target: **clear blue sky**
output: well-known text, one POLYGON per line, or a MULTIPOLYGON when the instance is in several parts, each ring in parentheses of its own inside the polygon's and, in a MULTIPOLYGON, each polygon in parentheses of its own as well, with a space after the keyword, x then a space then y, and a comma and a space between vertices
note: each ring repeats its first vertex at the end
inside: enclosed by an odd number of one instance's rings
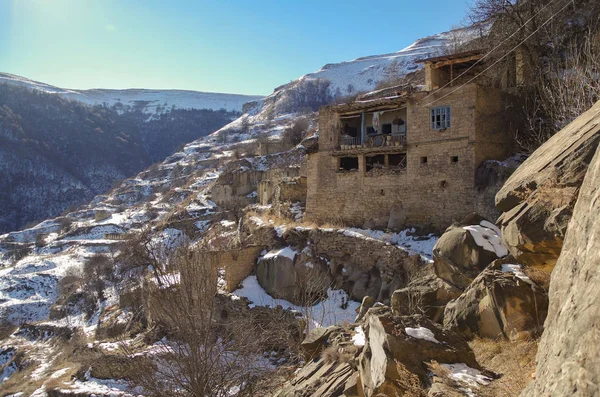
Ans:
POLYGON ((394 1, 262 0, 215 1, 201 0, 0 0, 0 71, 15 74, 67 88, 170 88, 251 94, 269 94, 276 87, 309 72, 320 69, 324 64, 349 60, 363 56, 398 51, 418 38, 444 31, 463 22, 468 6, 467 0, 398 0, 394 1))

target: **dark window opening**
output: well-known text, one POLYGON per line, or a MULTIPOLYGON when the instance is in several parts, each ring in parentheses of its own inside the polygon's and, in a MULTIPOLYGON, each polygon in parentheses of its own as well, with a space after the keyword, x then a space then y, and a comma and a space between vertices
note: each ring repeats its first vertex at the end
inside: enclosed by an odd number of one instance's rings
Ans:
POLYGON ((340 163, 339 168, 340 170, 353 171, 357 171, 359 167, 358 158, 359 157, 344 157, 340 158, 340 163))
POLYGON ((343 130, 343 134, 346 135, 353 137, 358 137, 358 129, 357 127, 353 127, 347 124, 345 124, 343 130))
POLYGON ((380 127, 382 127, 382 133, 385 134, 391 134, 392 132, 392 125, 391 123, 389 124, 384 124, 380 127))
POLYGON ((424 157, 421 157, 420 160, 421 165, 427 165, 428 161, 428 159, 425 155, 424 157))
POLYGON ((393 120, 392 127, 392 134, 398 134, 403 135, 401 134, 406 134, 406 124, 404 120, 398 117, 393 120))
POLYGON ((373 135, 377 133, 377 132, 373 126, 368 126, 366 130, 368 136, 369 135, 373 135))
POLYGON ((458 163, 459 159, 459 157, 457 156, 452 156, 451 158, 451 162, 454 163, 458 163))
POLYGON ((406 169, 407 165, 407 157, 406 153, 403 153, 399 154, 392 154, 388 155, 388 163, 390 168, 393 169, 398 170, 402 170, 406 169))
POLYGON ((373 156, 370 156, 366 157, 366 170, 367 172, 375 168, 383 168, 385 163, 385 156, 383 155, 377 155, 373 156))

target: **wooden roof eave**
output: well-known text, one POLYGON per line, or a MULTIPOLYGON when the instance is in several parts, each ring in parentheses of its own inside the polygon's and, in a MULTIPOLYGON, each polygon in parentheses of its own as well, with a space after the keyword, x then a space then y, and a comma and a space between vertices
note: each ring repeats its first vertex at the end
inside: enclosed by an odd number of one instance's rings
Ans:
POLYGON ((465 58, 461 58, 443 61, 437 62, 431 62, 431 67, 435 69, 447 66, 458 64, 471 62, 480 60, 482 57, 482 55, 474 55, 465 58))
POLYGON ((405 108, 408 98, 404 97, 405 98, 396 98, 392 101, 385 102, 379 101, 371 101, 374 103, 354 102, 350 104, 338 105, 333 110, 341 116, 346 116, 359 115, 364 112, 386 111, 405 108))

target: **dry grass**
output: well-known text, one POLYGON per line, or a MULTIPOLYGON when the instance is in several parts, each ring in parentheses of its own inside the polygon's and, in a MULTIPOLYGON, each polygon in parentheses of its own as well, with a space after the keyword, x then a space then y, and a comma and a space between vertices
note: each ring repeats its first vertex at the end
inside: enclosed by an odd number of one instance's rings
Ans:
POLYGON ((322 353, 323 360, 328 364, 335 363, 341 364, 342 363, 351 363, 354 358, 354 354, 347 352, 342 348, 338 346, 328 346, 322 353))
POLYGON ((47 390, 64 387, 81 367, 81 358, 85 351, 83 348, 88 341, 81 333, 75 333, 70 340, 62 340, 58 338, 51 342, 52 346, 52 350, 48 352, 46 359, 50 361, 50 365, 38 379, 33 379, 32 372, 39 368, 39 362, 30 359, 34 352, 34 347, 30 352, 29 347, 20 346, 14 360, 19 369, 8 378, 2 385, 0 395, 5 396, 21 392, 25 395, 30 395, 39 388, 43 387, 47 390), (66 370, 58 376, 51 376, 60 370, 66 370))
POLYGON ((514 342, 503 340, 496 341, 487 339, 476 339, 469 343, 475 354, 478 362, 487 369, 501 375, 499 379, 495 380, 485 387, 480 388, 479 393, 481 397, 503 396, 518 396, 521 392, 532 379, 532 375, 535 371, 535 361, 538 345, 538 340, 522 341, 516 341, 514 342))
POLYGON ((309 221, 305 220, 300 221, 296 221, 290 218, 282 217, 272 213, 273 212, 265 212, 249 211, 246 217, 257 217, 265 223, 275 227, 283 225, 290 227, 288 228, 301 227, 314 229, 319 228, 327 228, 336 229, 348 227, 348 225, 338 219, 331 220, 326 222, 318 222, 313 220, 309 221))
POLYGON ((0 324, 0 341, 6 339, 16 331, 17 327, 7 321, 1 321, 0 324))
POLYGON ((540 288, 548 294, 550 283, 551 273, 545 269, 540 269, 532 267, 528 267, 524 267, 524 271, 529 278, 536 284, 536 286, 540 288))

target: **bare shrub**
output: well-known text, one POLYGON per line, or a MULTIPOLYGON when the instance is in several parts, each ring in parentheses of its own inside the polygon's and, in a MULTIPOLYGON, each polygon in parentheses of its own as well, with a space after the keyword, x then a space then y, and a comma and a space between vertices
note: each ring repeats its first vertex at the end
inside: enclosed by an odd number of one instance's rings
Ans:
POLYGON ((46 242, 45 240, 47 236, 47 234, 41 233, 37 235, 35 241, 35 246, 39 248, 42 247, 46 246, 46 242))
POLYGON ((151 289, 148 300, 149 310, 154 321, 165 330, 167 338, 155 345, 152 353, 145 362, 140 363, 130 375, 133 384, 143 387, 145 396, 223 396, 233 389, 248 385, 267 370, 262 363, 263 339, 265 332, 243 316, 225 321, 217 317, 217 274, 206 254, 193 250, 186 246, 179 249, 172 258, 173 270, 179 276, 170 278, 160 286, 156 285, 151 289))
POLYGON ((526 151, 533 151, 555 133, 563 128, 596 103, 600 98, 600 81, 597 76, 600 71, 600 28, 594 32, 590 30, 581 44, 574 41, 570 43, 563 56, 554 58, 548 61, 544 72, 535 79, 535 85, 530 89, 526 98, 525 108, 527 123, 524 133, 516 135, 515 139, 520 148, 526 151))
POLYGON ((111 279, 113 270, 113 263, 111 259, 105 255, 97 254, 90 258, 85 264, 83 270, 83 275, 86 287, 97 295, 100 300, 104 300, 104 292, 106 280, 111 279))
POLYGON ((299 144, 305 137, 311 122, 306 118, 303 117, 296 120, 292 126, 285 129, 282 134, 282 138, 284 142, 287 142, 295 146, 299 144))
POLYGON ((524 110, 525 122, 521 129, 515 133, 515 141, 520 150, 531 152, 600 99, 600 86, 598 79, 600 60, 600 46, 598 42, 600 35, 600 2, 585 0, 566 2, 543 0, 520 1, 514 0, 474 0, 469 17, 475 24, 485 24, 494 21, 490 32, 482 42, 486 48, 494 51, 486 55, 486 62, 495 66, 486 73, 486 77, 497 84, 515 88, 517 93, 525 99, 524 110), (523 72, 521 78, 517 78, 518 70, 523 72))
POLYGON ((73 222, 73 221, 71 218, 67 217, 60 217, 56 219, 56 221, 61 227, 61 231, 64 232, 68 231, 70 228, 73 222))
POLYGON ((337 363, 337 364, 346 363, 351 363, 354 358, 354 353, 346 350, 342 347, 333 345, 326 348, 322 353, 323 360, 328 364, 337 363))
POLYGON ((535 372, 536 356, 538 344, 537 340, 508 341, 503 339, 499 340, 477 338, 468 343, 475 354, 477 361, 486 368, 495 373, 501 374, 500 378, 493 381, 490 385, 480 388, 479 393, 482 397, 503 396, 518 396, 531 380, 531 375, 535 372))
POLYGON ((155 239, 151 229, 145 228, 138 233, 132 236, 129 240, 125 242, 123 248, 115 260, 120 263, 119 273, 125 273, 134 270, 144 270, 149 266, 151 266, 154 277, 159 286, 163 284, 163 277, 168 270, 169 248, 155 239))

